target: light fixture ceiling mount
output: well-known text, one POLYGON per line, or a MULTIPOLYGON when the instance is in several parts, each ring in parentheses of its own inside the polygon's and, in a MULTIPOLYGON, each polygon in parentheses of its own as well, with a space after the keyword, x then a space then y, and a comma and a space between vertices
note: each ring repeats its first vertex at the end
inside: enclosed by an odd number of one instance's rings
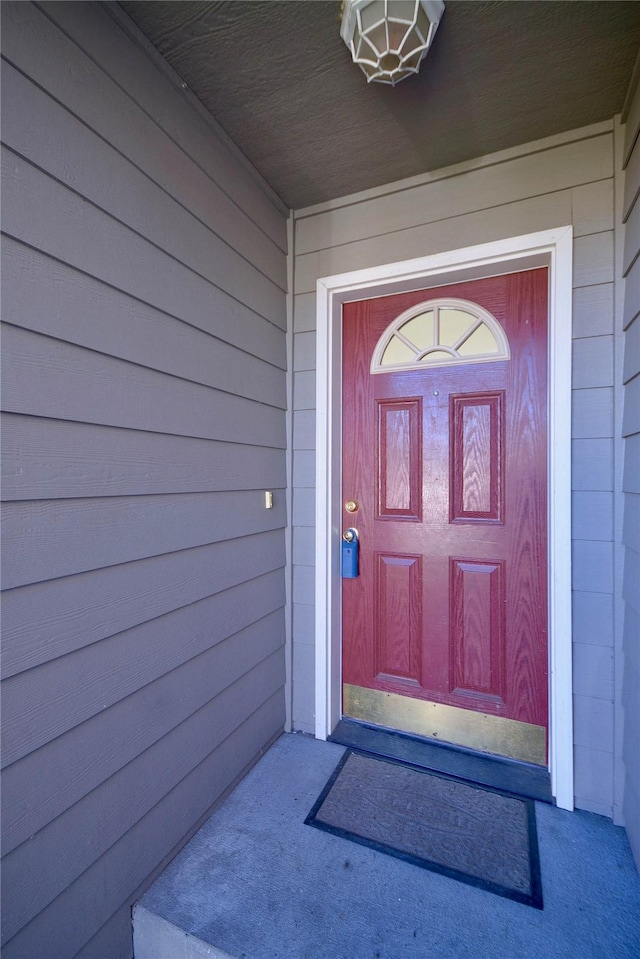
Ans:
POLYGON ((431 44, 444 10, 444 0, 344 0, 341 29, 341 35, 351 54, 354 62, 359 65, 367 77, 368 82, 379 82, 393 86, 410 75, 418 72, 419 66, 431 44))

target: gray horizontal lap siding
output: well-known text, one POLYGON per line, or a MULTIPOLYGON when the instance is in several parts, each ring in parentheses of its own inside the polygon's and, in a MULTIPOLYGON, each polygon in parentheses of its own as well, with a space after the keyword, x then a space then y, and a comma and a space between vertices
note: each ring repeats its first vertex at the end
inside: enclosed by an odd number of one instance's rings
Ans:
POLYGON ((624 573, 623 592, 624 608, 623 637, 624 659, 623 700, 624 710, 623 753, 625 764, 624 818, 628 836, 640 869, 640 706, 637 699, 640 686, 640 519, 640 236, 639 231, 640 205, 640 90, 637 88, 627 116, 624 154, 625 172, 623 210, 625 233, 623 272, 625 276, 623 381, 624 385, 623 432, 625 447, 623 478, 624 507, 623 520, 624 573))
POLYGON ((3 4, 2 312, 3 316, 3 955, 10 959, 127 958, 131 955, 130 906, 146 883, 284 726, 286 213, 102 4, 3 4), (264 489, 274 490, 274 509, 264 510, 264 489))

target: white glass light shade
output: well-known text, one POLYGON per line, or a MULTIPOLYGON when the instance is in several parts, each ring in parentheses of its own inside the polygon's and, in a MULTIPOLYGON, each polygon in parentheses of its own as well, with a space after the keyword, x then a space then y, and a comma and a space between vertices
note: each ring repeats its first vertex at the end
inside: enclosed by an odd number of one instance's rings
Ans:
POLYGON ((444 10, 444 0, 344 0, 341 35, 353 58, 367 76, 367 80, 393 85, 418 71, 421 62, 431 44, 444 10))

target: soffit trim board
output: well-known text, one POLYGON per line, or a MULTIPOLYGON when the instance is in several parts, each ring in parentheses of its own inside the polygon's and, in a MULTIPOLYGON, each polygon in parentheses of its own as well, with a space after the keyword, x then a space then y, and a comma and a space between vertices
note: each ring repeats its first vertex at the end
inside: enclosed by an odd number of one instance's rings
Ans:
POLYGON ((622 161, 622 168, 626 169, 640 134, 640 107, 638 103, 640 99, 640 51, 638 52, 620 116, 621 123, 625 125, 625 132, 622 161))
POLYGON ((446 179, 451 179, 480 169, 484 169, 524 157, 544 152, 571 143, 594 139, 600 136, 613 133, 615 120, 611 119, 523 144, 456 164, 423 173, 417 176, 401 180, 292 211, 295 221, 387 196, 446 179))
POLYGON ((640 51, 639 49, 632 72, 625 98, 621 111, 621 123, 626 123, 635 94, 640 83, 640 51))

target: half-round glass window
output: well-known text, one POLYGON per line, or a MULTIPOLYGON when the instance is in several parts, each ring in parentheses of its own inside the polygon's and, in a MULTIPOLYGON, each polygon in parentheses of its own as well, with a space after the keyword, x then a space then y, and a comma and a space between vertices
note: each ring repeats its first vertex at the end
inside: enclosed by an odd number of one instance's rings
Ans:
POLYGON ((371 373, 380 373, 412 369, 418 367, 476 363, 509 359, 510 354, 508 340, 500 323, 486 310, 473 302, 453 298, 426 301, 405 311, 389 325, 377 343, 371 362, 371 373))

